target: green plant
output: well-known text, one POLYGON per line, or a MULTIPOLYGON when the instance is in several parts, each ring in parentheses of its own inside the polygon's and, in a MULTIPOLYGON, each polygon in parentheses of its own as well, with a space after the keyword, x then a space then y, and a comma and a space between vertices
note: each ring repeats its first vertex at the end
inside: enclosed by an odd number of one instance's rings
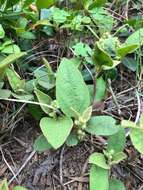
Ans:
MULTIPOLYGON (((139 124, 129 121, 123 120, 121 124, 112 117, 107 115, 99 115, 94 113, 94 105, 103 101, 108 96, 107 89, 106 80, 110 78, 115 78, 116 72, 116 67, 120 64, 122 64, 132 71, 136 71, 140 79, 142 75, 142 66, 137 64, 141 62, 141 47, 143 44, 143 29, 135 25, 136 29, 123 43, 118 34, 123 31, 129 33, 128 28, 133 31, 129 20, 115 32, 112 28, 116 22, 110 13, 103 7, 107 1, 105 0, 100 1, 98 0, 94 1, 90 0, 78 1, 72 0, 68 1, 68 5, 64 6, 64 1, 45 0, 5 1, 0 1, 0 18, 1 22, 0 27, 0 99, 28 103, 28 110, 39 122, 42 133, 36 140, 33 148, 37 151, 42 151, 60 148, 64 143, 68 146, 72 147, 83 141, 88 134, 98 136, 104 136, 107 140, 107 147, 101 152, 96 152, 89 156, 89 163, 91 164, 90 175, 90 189, 93 190, 125 190, 123 183, 111 176, 111 168, 126 158, 124 151, 126 138, 124 128, 130 128, 130 136, 133 146, 141 153, 143 153, 143 116, 141 116, 139 124), (35 56, 34 48, 31 48, 31 43, 35 40, 41 40, 42 37, 47 38, 50 36, 55 36, 55 40, 62 44, 63 51, 63 55, 56 60, 57 64, 56 68, 51 66, 43 54, 40 60, 44 66, 40 67, 34 63, 34 67, 28 65, 22 64, 19 58, 26 56, 35 56), (30 79, 26 76, 23 80, 23 74, 19 73, 19 69, 25 72, 30 70, 30 79), (83 39, 92 35, 92 42, 88 43, 83 39), (36 11, 30 10, 29 5, 35 6, 36 11), (64 35, 64 31, 68 34, 72 33, 73 36, 64 35), (136 60, 131 55, 138 56, 136 60), (7 29, 11 32, 9 36, 7 29), (65 59, 66 53, 68 51, 68 55, 65 59)), ((1 184, 8 189, 5 181, 1 184)), ((15 187, 15 190, 19 188, 21 187, 15 187)))
MULTIPOLYGON (((0 190, 9 190, 7 180, 3 180, 0 184, 0 190)), ((27 189, 21 186, 16 186, 12 189, 15 190, 25 190, 27 189)))

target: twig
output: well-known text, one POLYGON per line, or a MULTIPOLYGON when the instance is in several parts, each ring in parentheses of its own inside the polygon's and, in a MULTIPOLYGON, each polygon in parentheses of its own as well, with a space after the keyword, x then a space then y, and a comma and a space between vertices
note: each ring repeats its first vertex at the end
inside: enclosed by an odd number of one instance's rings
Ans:
POLYGON ((60 158, 60 164, 59 162, 60 166, 60 170, 59 168, 60 172, 60 183, 63 184, 63 157, 64 149, 64 145, 61 151, 60 158))
POLYGON ((7 98, 0 98, 0 100, 9 101, 14 102, 25 103, 37 105, 42 106, 44 106, 51 109, 56 109, 51 106, 43 103, 41 103, 32 101, 24 100, 15 99, 7 98))
POLYGON ((14 176, 9 180, 8 185, 10 185, 15 178, 19 175, 24 168, 34 155, 36 152, 37 151, 33 150, 26 160, 22 165, 18 171, 15 175, 16 176, 14 176))
POLYGON ((113 91, 111 84, 111 80, 109 78, 108 80, 109 90, 110 90, 113 100, 117 108, 119 116, 120 114, 121 116, 121 112, 120 107, 117 101, 117 99, 113 91))
POLYGON ((0 152, 1 150, 2 157, 5 163, 13 175, 13 178, 17 180, 16 181, 18 182, 19 185, 19 180, 18 180, 16 175, 11 167, 5 158, 4 154, 3 153, 1 146, 0 148, 0 152))

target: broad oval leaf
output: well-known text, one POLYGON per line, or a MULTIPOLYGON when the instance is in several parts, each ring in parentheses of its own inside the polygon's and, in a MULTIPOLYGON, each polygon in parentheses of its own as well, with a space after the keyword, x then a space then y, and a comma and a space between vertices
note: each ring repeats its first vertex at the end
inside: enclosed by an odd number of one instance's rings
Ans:
POLYGON ((57 72, 56 85, 56 97, 60 107, 63 112, 64 113, 68 116, 71 117, 75 117, 75 114, 73 110, 74 110, 79 113, 82 114, 87 107, 89 106, 90 102, 90 98, 88 89, 83 79, 81 74, 77 68, 74 64, 69 64, 66 59, 63 59, 61 63, 57 72))
POLYGON ((89 121, 87 125, 87 128, 85 130, 89 133, 94 135, 98 135, 109 136, 114 134, 118 132, 119 128, 118 124, 117 126, 116 124, 116 120, 109 116, 96 116, 92 117, 89 121))
POLYGON ((125 132, 124 128, 120 127, 119 131, 108 138, 107 145, 107 149, 109 153, 111 150, 114 150, 115 153, 122 152, 124 150, 126 139, 125 132))
POLYGON ((119 180, 115 179, 111 179, 109 182, 109 190, 126 190, 124 184, 119 180))
POLYGON ((105 156, 101 153, 94 153, 90 155, 89 159, 89 163, 97 165, 97 166, 102 168, 105 169, 110 169, 110 167, 106 162, 105 156))
POLYGON ((130 133, 130 136, 132 143, 137 150, 142 154, 143 154, 143 129, 142 128, 140 129, 132 129, 130 133))
POLYGON ((42 151, 46 151, 52 149, 52 147, 48 142, 44 135, 41 135, 35 140, 34 145, 34 150, 42 152, 42 151))
POLYGON ((109 190, 109 185, 108 174, 108 170, 101 168, 95 165, 92 165, 90 171, 90 190, 109 190))
POLYGON ((72 119, 69 118, 64 116, 63 117, 57 118, 57 119, 45 117, 41 119, 40 124, 41 129, 48 142, 52 145, 52 147, 56 149, 60 147, 65 142, 71 131, 73 124, 72 119))

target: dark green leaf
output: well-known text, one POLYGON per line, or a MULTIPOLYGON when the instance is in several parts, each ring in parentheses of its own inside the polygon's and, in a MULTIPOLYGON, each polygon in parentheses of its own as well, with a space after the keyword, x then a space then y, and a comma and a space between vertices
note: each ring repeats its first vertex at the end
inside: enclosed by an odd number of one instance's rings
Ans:
POLYGON ((44 135, 41 135, 35 140, 34 145, 34 149, 37 151, 41 151, 39 152, 43 151, 46 151, 52 148, 52 147, 48 142, 46 138, 45 139, 44 135))
POLYGON ((126 190, 124 184, 119 180, 115 179, 111 179, 109 182, 109 190, 126 190))
POLYGON ((120 152, 122 152, 124 149, 125 144, 126 140, 125 132, 124 128, 120 127, 118 132, 108 138, 107 145, 107 150, 109 151, 114 150, 115 153, 120 152))

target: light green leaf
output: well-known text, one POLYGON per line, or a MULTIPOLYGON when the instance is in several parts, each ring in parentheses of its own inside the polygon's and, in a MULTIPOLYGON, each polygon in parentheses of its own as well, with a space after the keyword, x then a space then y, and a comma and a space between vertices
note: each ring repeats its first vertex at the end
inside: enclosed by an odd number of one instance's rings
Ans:
POLYGON ((27 54, 26 52, 20 52, 22 53, 18 53, 12 54, 8 56, 3 60, 1 61, 0 66, 0 77, 4 72, 6 67, 7 67, 12 63, 14 62, 21 57, 27 54))
MULTIPOLYGON (((34 92, 36 95, 38 99, 39 103, 46 104, 46 105, 50 105, 52 101, 51 97, 46 94, 38 89, 35 89, 34 92)), ((48 107, 41 105, 40 104, 41 109, 46 113, 49 114, 50 110, 48 107)))
POLYGON ((126 154, 122 152, 118 152, 118 153, 113 154, 111 165, 112 163, 112 165, 117 164, 123 160, 127 158, 126 154))
POLYGON ((67 19, 68 16, 70 16, 69 12, 65 11, 65 10, 54 7, 50 10, 52 10, 53 21, 57 23, 57 24, 64 23, 67 19))
POLYGON ((73 46, 75 56, 76 55, 77 56, 81 56, 86 57, 90 55, 91 54, 91 50, 89 46, 88 45, 81 42, 77 43, 77 44, 73 46))
POLYGON ((97 135, 109 136, 114 134, 118 132, 119 128, 118 124, 117 126, 116 124, 116 120, 109 116, 96 116, 92 117, 89 121, 87 125, 87 128, 85 129, 88 133, 92 134, 97 135))
POLYGON ((143 153, 143 129, 142 128, 140 129, 132 129, 130 133, 130 137, 133 145, 142 155, 143 153))
POLYGON ((100 101, 105 97, 106 89, 106 83, 102 77, 98 78, 96 80, 96 91, 95 100, 96 102, 100 101))
POLYGON ((10 94, 15 98, 16 98, 20 100, 24 100, 27 101, 35 99, 34 98, 32 94, 24 94, 24 92, 20 94, 12 93, 10 94))
POLYGON ((95 165, 92 165, 90 171, 90 190, 109 190, 109 186, 108 175, 108 170, 101 168, 95 165))
POLYGON ((73 111, 74 110, 79 113, 82 114, 89 105, 90 103, 90 98, 88 89, 85 83, 84 82, 81 74, 77 68, 74 64, 68 64, 70 63, 65 60, 67 59, 63 59, 59 67, 57 72, 56 85, 56 97, 58 102, 61 109, 67 116, 71 117, 75 117, 75 115, 73 111))
POLYGON ((47 71, 43 70, 37 70, 33 72, 35 73, 34 74, 36 78, 36 82, 42 87, 48 90, 52 89, 55 85, 55 83, 53 80, 52 82, 48 75, 47 71))
POLYGON ((124 184, 119 180, 113 178, 113 180, 112 178, 109 182, 109 190, 126 190, 124 184))
POLYGON ((9 190, 8 185, 6 179, 4 179, 0 184, 0 190, 9 190))
POLYGON ((139 127, 135 124, 136 123, 128 120, 127 120, 122 120, 121 125, 125 128, 137 128, 139 127))
POLYGON ((97 166, 102 168, 105 169, 110 169, 110 167, 106 162, 105 156, 101 153, 94 153, 90 155, 89 159, 89 163, 97 165, 97 166))
POLYGON ((2 99, 6 99, 10 97, 11 93, 11 91, 6 89, 0 89, 0 98, 2 99))
POLYGON ((25 82, 23 79, 22 81, 20 77, 16 72, 16 71, 11 68, 7 68, 6 70, 6 74, 10 85, 14 92, 16 92, 20 89, 23 89, 24 87, 25 82))
POLYGON ((5 36, 5 32, 1 24, 0 25, 0 39, 4 38, 5 36))
POLYGON ((101 7, 108 1, 104 0, 94 0, 94 3, 92 4, 91 5, 89 8, 96 7, 101 7))
POLYGON ((19 33, 19 36, 24 39, 27 39, 32 40, 36 39, 36 35, 35 37, 34 33, 28 31, 24 31, 24 32, 19 33))
POLYGON ((142 128, 143 128, 143 114, 142 112, 140 118, 139 122, 139 126, 142 128))
POLYGON ((82 117, 85 122, 86 122, 90 119, 92 112, 92 106, 89 107, 83 112, 82 117))
POLYGON ((120 152, 122 152, 124 149, 125 144, 126 140, 125 132, 124 128, 120 127, 119 131, 113 135, 108 138, 107 145, 107 149, 109 153, 111 150, 114 150, 115 153, 120 152))
POLYGON ((27 190, 27 189, 21 186, 16 186, 12 189, 15 190, 27 190))
POLYGON ((127 45, 123 44, 122 47, 121 47, 118 49, 117 50, 118 55, 122 58, 126 56, 126 55, 131 53, 135 51, 138 47, 139 46, 135 44, 131 45, 127 45))
POLYGON ((34 150, 42 152, 42 151, 46 151, 52 149, 52 147, 48 142, 46 138, 45 139, 44 135, 41 135, 35 140, 34 145, 34 150))
POLYGON ((143 28, 140 28, 140 29, 136 31, 131 35, 129 36, 125 42, 126 45, 138 45, 138 47, 142 46, 143 44, 143 28))
POLYGON ((45 117, 41 119, 40 124, 41 129, 48 142, 52 145, 52 147, 56 149, 60 147, 65 142, 71 131, 73 124, 72 120, 70 118, 66 117, 61 117, 56 119, 45 117))
POLYGON ((20 53, 21 51, 19 47, 20 46, 14 45, 16 44, 13 44, 9 45, 5 47, 4 48, 1 52, 3 53, 10 54, 16 53, 20 53))
POLYGON ((39 9, 46 8, 48 8, 54 4, 55 0, 36 0, 36 4, 39 9))

